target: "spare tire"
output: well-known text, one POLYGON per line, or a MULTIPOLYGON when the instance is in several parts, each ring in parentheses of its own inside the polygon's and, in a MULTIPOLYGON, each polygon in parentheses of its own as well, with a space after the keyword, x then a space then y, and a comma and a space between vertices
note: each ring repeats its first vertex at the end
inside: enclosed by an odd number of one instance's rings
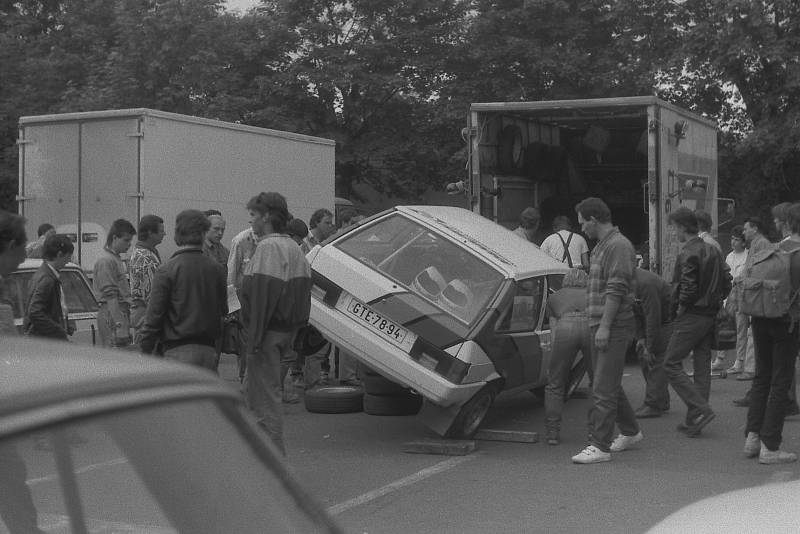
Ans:
POLYGON ((363 407, 363 397, 364 395, 362 387, 348 386, 318 386, 305 391, 304 400, 306 411, 314 413, 349 413, 362 411, 363 407))
POLYGON ((393 416, 416 415, 420 410, 424 399, 419 395, 408 392, 406 394, 400 395, 379 395, 365 394, 363 398, 363 406, 364 412, 371 415, 393 416))

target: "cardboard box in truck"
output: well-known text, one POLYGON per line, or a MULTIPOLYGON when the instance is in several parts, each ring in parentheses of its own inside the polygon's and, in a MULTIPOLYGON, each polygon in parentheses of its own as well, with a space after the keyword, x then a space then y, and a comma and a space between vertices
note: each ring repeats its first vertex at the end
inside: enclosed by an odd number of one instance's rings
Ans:
POLYGON ((469 157, 468 178, 463 185, 469 206, 475 211, 509 228, 517 226, 519 213, 527 206, 539 206, 542 216, 540 240, 550 233, 553 217, 566 214, 575 222, 574 206, 583 198, 594 196, 604 199, 611 209, 614 222, 633 243, 649 268, 670 279, 678 244, 667 227, 667 213, 681 205, 707 211, 717 225, 717 129, 714 123, 652 96, 599 99, 529 102, 478 103, 471 104, 467 129, 469 157))
POLYGON ((262 191, 276 191, 286 196, 291 214, 306 221, 317 208, 334 209, 334 142, 326 139, 147 109, 131 109, 21 117, 19 127, 19 212, 27 218, 29 236, 35 237, 37 227, 44 222, 52 223, 59 232, 71 234, 76 244, 75 260, 89 272, 106 241, 106 233, 113 220, 124 217, 136 225, 141 216, 154 213, 164 219, 167 235, 159 248, 163 258, 168 258, 177 248, 173 240, 175 216, 183 209, 218 209, 228 222, 224 243, 248 225, 247 200, 262 191))

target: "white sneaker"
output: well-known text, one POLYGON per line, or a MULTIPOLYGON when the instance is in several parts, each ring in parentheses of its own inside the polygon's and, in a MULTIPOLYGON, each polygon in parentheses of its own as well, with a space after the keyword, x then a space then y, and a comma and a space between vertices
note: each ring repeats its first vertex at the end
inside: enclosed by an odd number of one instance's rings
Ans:
POLYGON ((759 455, 761 447, 759 434, 752 432, 748 432, 745 442, 744 446, 743 451, 746 457, 753 458, 759 455))
POLYGON ((759 456, 759 463, 764 464, 774 464, 791 463, 797 461, 797 454, 781 450, 769 451, 762 441, 759 456))
POLYGON ((590 445, 578 454, 572 457, 572 462, 579 464, 589 464, 603 462, 611 461, 611 454, 608 452, 604 452, 592 445, 590 445))
POLYGON ((624 435, 620 434, 615 438, 610 447, 610 452, 620 452, 625 450, 632 445, 639 442, 643 439, 643 435, 640 430, 637 434, 629 436, 624 435))

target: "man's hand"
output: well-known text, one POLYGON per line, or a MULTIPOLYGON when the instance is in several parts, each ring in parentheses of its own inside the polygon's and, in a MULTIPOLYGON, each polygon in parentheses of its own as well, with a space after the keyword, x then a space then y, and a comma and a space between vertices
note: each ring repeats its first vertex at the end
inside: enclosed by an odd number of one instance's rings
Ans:
POLYGON ((600 350, 605 350, 608 348, 610 333, 610 328, 602 325, 600 325, 597 330, 594 341, 595 341, 595 346, 600 350))
POLYGON ((647 350, 645 339, 639 339, 636 343, 636 353, 640 360, 647 365, 651 365, 653 358, 653 354, 647 350))

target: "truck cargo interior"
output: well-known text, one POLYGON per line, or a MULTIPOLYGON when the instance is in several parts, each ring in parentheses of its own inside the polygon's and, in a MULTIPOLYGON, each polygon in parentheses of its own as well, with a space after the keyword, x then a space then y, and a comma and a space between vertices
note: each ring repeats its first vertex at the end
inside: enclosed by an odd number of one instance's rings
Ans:
POLYGON ((539 233, 550 234, 553 218, 563 214, 576 221, 574 205, 587 196, 596 196, 605 200, 612 210, 614 222, 634 244, 640 253, 647 253, 648 223, 646 190, 648 178, 648 110, 642 106, 607 108, 546 110, 526 110, 521 112, 481 113, 477 124, 480 155, 481 188, 483 197, 482 214, 489 216, 493 213, 502 225, 516 227, 518 214, 527 206, 539 206, 542 217, 539 233))

